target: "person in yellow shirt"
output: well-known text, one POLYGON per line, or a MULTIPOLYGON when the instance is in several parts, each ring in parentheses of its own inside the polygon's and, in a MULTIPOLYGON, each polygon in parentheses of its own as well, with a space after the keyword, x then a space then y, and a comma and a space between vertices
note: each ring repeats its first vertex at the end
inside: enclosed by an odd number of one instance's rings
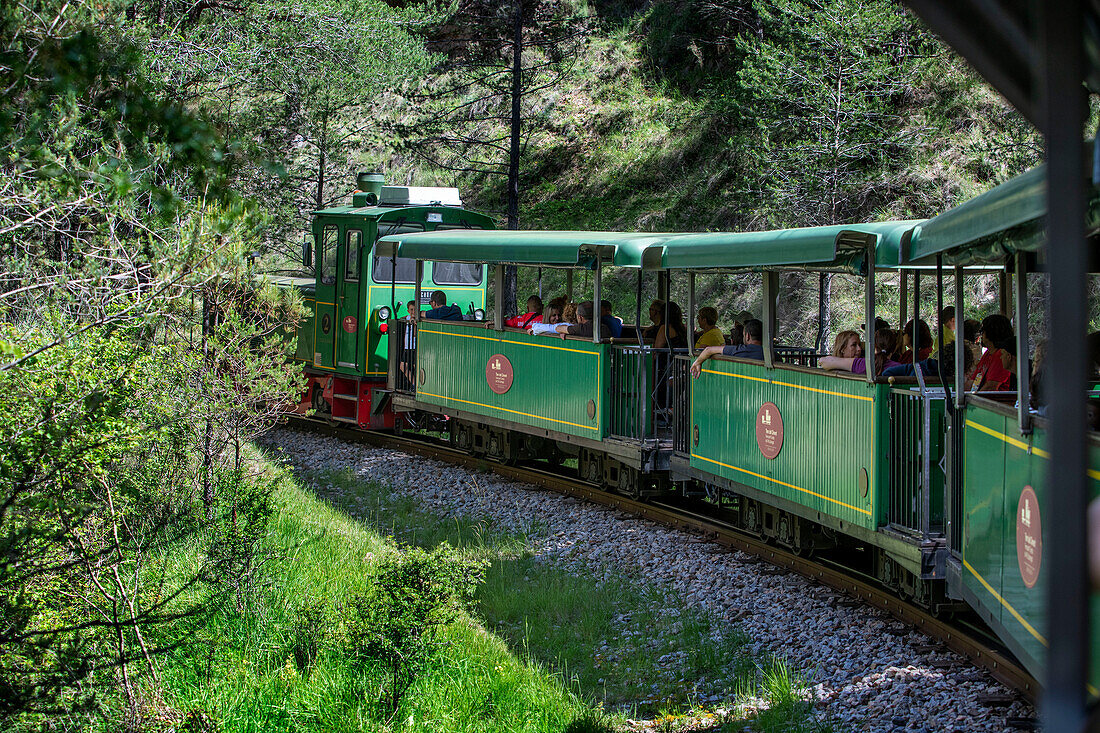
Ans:
POLYGON ((722 346, 726 343, 723 334, 717 327, 717 321, 718 315, 716 309, 712 307, 703 307, 698 312, 697 320, 699 327, 702 332, 695 344, 695 349, 701 349, 711 346, 722 346))
MULTIPOLYGON (((954 343, 955 337, 956 319, 955 308, 952 306, 947 306, 940 311, 939 318, 939 323, 942 324, 943 332, 944 348, 954 343)), ((933 353, 939 352, 941 347, 939 340, 939 333, 937 328, 933 348, 933 353)))

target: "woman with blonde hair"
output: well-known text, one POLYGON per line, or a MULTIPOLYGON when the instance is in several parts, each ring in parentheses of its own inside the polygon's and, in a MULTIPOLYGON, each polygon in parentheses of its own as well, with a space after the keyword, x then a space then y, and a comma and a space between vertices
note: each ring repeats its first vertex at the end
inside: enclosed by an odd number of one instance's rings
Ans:
POLYGON ((850 330, 846 330, 838 333, 834 341, 831 356, 843 358, 855 358, 863 356, 863 345, 858 332, 850 330))

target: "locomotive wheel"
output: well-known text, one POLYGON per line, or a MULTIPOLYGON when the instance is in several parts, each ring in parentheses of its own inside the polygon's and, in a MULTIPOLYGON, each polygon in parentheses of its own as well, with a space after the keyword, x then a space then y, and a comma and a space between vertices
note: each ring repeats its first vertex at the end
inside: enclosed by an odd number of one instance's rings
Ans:
POLYGON ((331 411, 323 395, 323 389, 318 385, 314 385, 311 394, 311 405, 316 413, 327 413, 331 411))

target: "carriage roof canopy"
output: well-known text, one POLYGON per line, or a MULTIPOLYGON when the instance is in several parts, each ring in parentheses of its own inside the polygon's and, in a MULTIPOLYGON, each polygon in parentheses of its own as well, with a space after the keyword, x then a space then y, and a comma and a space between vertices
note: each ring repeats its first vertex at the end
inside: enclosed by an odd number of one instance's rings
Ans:
POLYGON ((453 230, 393 235, 379 239, 377 255, 415 258, 528 265, 590 267, 597 253, 607 264, 646 269, 723 269, 804 268, 862 273, 867 243, 875 244, 877 267, 897 267, 903 239, 917 222, 907 221, 740 233, 647 233, 515 230, 453 230))
MULTIPOLYGON (((945 263, 961 265, 998 263, 1015 252, 1038 252, 1045 242, 1046 194, 1046 165, 1040 165, 918 226, 911 235, 907 251, 908 260, 917 260, 945 253, 945 263)), ((1091 234, 1100 229, 1100 189, 1090 185, 1086 213, 1086 231, 1091 234)))

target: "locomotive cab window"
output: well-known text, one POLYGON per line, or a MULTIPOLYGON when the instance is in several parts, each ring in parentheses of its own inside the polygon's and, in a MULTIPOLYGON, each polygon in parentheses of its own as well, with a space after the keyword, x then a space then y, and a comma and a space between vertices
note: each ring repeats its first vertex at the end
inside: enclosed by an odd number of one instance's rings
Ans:
POLYGON ((432 274, 433 282, 438 285, 476 285, 481 283, 482 277, 482 268, 481 264, 441 261, 434 261, 432 268, 432 274))
POLYGON ((361 230, 348 230, 346 237, 346 258, 344 279, 348 282, 358 281, 359 277, 360 257, 360 251, 363 240, 363 234, 361 230))
MULTIPOLYGON (((483 269, 481 264, 441 261, 434 261, 432 267, 432 275, 433 283, 437 285, 451 286, 479 285, 482 281, 482 275, 483 269)), ((481 229, 481 227, 472 227, 465 224, 440 224, 434 229, 437 231, 463 229, 481 229)))
MULTIPOLYGON (((373 282, 387 284, 392 282, 408 284, 414 282, 416 269, 415 260, 411 258, 400 257, 394 258, 375 254, 373 258, 372 275, 373 282)), ((378 238, 389 235, 423 231, 424 227, 420 224, 400 222, 380 222, 378 228, 378 238)))
POLYGON ((337 246, 338 240, 338 227, 332 225, 324 226, 321 244, 321 250, 319 257, 321 265, 320 282, 324 285, 333 285, 336 281, 337 262, 338 252, 337 246))

